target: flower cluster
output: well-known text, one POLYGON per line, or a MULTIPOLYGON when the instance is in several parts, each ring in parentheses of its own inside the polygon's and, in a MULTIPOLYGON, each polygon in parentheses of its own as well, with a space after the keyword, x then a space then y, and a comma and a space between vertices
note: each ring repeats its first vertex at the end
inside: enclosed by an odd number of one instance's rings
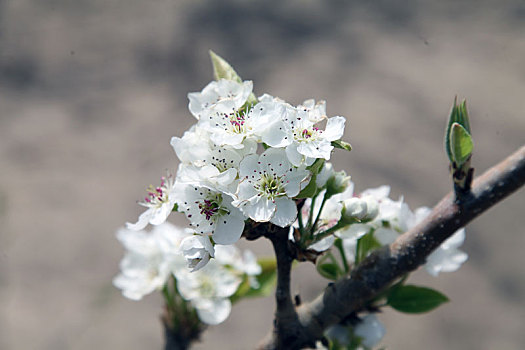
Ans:
POLYGON ((237 290, 242 281, 246 278, 255 280, 255 276, 262 272, 252 252, 246 250, 243 255, 234 245, 215 250, 215 259, 202 269, 192 274, 186 266, 183 254, 184 242, 189 238, 194 237, 191 229, 183 229, 166 222, 162 224, 155 226, 151 232, 122 229, 118 231, 117 236, 126 249, 126 253, 120 264, 121 273, 114 278, 113 282, 116 287, 122 290, 123 295, 134 300, 139 300, 146 295, 165 286, 171 276, 175 276, 178 293, 194 307, 201 322, 208 324, 217 324, 222 322, 230 315, 231 305, 230 298, 237 290))
POLYGON ((340 139, 344 133, 345 119, 339 116, 327 118, 325 102, 308 100, 297 107, 266 94, 257 99, 252 98, 252 81, 239 82, 221 79, 209 83, 201 92, 189 93, 189 110, 196 119, 196 123, 180 137, 172 137, 171 144, 181 163, 175 177, 170 174, 162 179, 159 187, 149 187, 147 197, 140 204, 148 208, 139 218, 138 223, 128 223, 127 227, 132 230, 142 230, 147 224, 158 225, 165 221, 173 209, 184 213, 190 223, 195 235, 186 239, 182 244, 182 251, 190 267, 195 271, 203 268, 214 255, 214 245, 233 245, 241 236, 247 219, 259 222, 270 222, 281 227, 288 227, 297 219, 297 208, 294 200, 309 183, 312 178, 311 166, 318 160, 328 160, 334 147, 332 143, 340 139))

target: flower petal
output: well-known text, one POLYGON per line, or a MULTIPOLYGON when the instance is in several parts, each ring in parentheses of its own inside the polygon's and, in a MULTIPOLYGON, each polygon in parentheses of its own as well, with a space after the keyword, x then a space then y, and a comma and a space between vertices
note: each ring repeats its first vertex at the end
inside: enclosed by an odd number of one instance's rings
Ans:
POLYGON ((274 224, 281 227, 285 227, 289 226, 296 220, 297 214, 297 208, 294 201, 289 198, 285 197, 280 197, 275 200, 276 209, 275 214, 270 221, 274 224))

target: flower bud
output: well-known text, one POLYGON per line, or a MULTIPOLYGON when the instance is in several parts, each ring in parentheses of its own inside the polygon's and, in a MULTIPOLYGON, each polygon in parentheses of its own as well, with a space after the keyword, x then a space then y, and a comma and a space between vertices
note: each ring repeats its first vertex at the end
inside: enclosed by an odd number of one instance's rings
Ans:
POLYGON ((360 198, 356 197, 351 198, 347 199, 343 202, 343 208, 341 214, 341 221, 348 223, 353 223, 357 221, 361 221, 363 217, 365 217, 367 213, 367 203, 360 198))
POLYGON ((362 221, 371 221, 375 219, 379 213, 379 204, 377 200, 372 196, 366 196, 362 198, 367 204, 367 212, 366 217, 362 218, 362 221))
POLYGON ((379 210, 379 206, 377 200, 371 196, 366 196, 361 198, 354 197, 347 199, 343 202, 343 207, 341 215, 341 220, 345 223, 365 222, 373 220, 378 214, 379 210))
POLYGON ((350 177, 343 171, 338 172, 334 172, 331 177, 328 178, 326 185, 327 194, 327 198, 328 198, 336 194, 344 192, 347 188, 349 184, 350 177))
POLYGON ((214 248, 208 236, 194 235, 185 238, 182 240, 180 248, 186 260, 188 267, 192 269, 192 272, 200 269, 206 265, 210 259, 209 258, 214 256, 214 248))

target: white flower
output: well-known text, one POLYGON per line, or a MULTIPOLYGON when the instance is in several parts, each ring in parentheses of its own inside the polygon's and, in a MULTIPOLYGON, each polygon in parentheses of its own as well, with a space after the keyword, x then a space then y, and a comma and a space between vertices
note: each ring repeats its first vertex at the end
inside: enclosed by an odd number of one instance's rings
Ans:
POLYGON ((386 332, 384 325, 379 321, 375 315, 369 314, 363 318, 361 322, 355 326, 354 330, 354 334, 362 338, 361 344, 368 348, 372 348, 378 344, 384 336, 386 332))
POLYGON ((163 224, 172 211, 175 203, 175 197, 173 192, 175 184, 172 176, 169 172, 166 177, 162 177, 160 186, 156 187, 150 185, 147 190, 148 195, 145 198, 143 202, 139 202, 139 204, 148 208, 147 210, 140 215, 138 221, 135 223, 126 223, 126 228, 137 231, 146 227, 148 223, 155 225, 163 224))
POLYGON ((220 264, 224 265, 228 265, 240 272, 249 276, 254 276, 260 274, 262 270, 261 266, 258 264, 257 259, 254 253, 249 250, 244 250, 242 254, 238 248, 233 245, 215 245, 215 258, 220 264))
POLYGON ((240 165, 240 182, 237 197, 233 204, 241 209, 245 215, 258 222, 265 222, 269 221, 281 227, 289 226, 296 220, 297 208, 292 198, 298 194, 303 186, 309 174, 307 170, 293 167, 288 161, 282 149, 269 148, 261 155, 250 155, 243 159, 240 165))
POLYGON ((427 261, 425 265, 425 268, 430 275, 437 276, 441 272, 451 272, 455 271, 468 259, 468 255, 457 248, 464 242, 465 236, 465 229, 460 229, 439 246, 436 250, 427 257, 427 261))
MULTIPOLYGON (((468 259, 468 255, 464 252, 458 249, 463 243, 465 239, 465 229, 462 228, 456 232, 446 240, 433 252, 427 257, 427 261, 424 267, 429 274, 436 276, 441 272, 453 272, 459 269, 462 264, 468 259)), ((414 213, 413 217, 409 225, 411 228, 419 223, 431 213, 431 208, 423 207, 417 209, 414 213)))
POLYGON ((175 272, 178 290, 183 298, 190 301, 195 308, 199 319, 204 323, 214 325, 221 323, 229 316, 231 309, 231 303, 228 298, 234 294, 242 281, 242 279, 238 276, 219 264, 217 261, 213 260, 200 271, 190 272, 185 269, 180 269, 175 272))
POLYGON ((177 200, 179 210, 184 212, 197 232, 201 234, 213 233, 213 238, 216 243, 221 244, 234 244, 240 237, 244 228, 244 217, 241 211, 237 208, 231 205, 232 199, 229 195, 203 187, 191 185, 181 185, 176 187, 178 195, 177 200))
POLYGON ((182 138, 174 137, 171 140, 171 144, 181 162, 177 175, 177 182, 191 184, 204 185, 225 192, 235 192, 237 187, 237 171, 240 162, 244 156, 251 153, 255 153, 257 146, 256 142, 252 140, 244 140, 242 149, 235 149, 231 147, 226 147, 218 146, 211 141, 208 133, 198 126, 194 126, 190 131, 185 132, 182 138))
POLYGON ((180 248, 189 268, 193 270, 190 271, 196 271, 204 267, 210 260, 210 258, 214 256, 214 248, 210 241, 208 236, 193 235, 185 238, 182 240, 180 248))
POLYGON ((240 83, 230 80, 220 79, 222 80, 210 82, 201 92, 188 93, 189 103, 189 110, 196 118, 202 120, 211 114, 220 113, 228 113, 239 110, 245 103, 252 91, 253 85, 252 81, 247 81, 240 83))
POLYGON ((183 266, 184 260, 180 254, 179 249, 180 243, 184 237, 188 236, 189 232, 167 223, 165 223, 154 227, 151 233, 121 229, 117 233, 117 237, 125 247, 127 251, 120 264, 121 273, 113 279, 113 283, 117 288, 121 289, 124 296, 133 300, 139 300, 145 295, 150 293, 155 290, 162 288, 173 269, 183 266))
POLYGON ((298 166, 303 163, 309 165, 317 158, 330 159, 331 153, 333 147, 330 142, 340 139, 344 132, 345 118, 339 116, 330 118, 328 120, 324 131, 320 129, 316 126, 316 122, 301 116, 303 114, 297 114, 294 119, 289 121, 292 132, 293 142, 286 147, 286 153, 290 161, 293 165, 298 166))

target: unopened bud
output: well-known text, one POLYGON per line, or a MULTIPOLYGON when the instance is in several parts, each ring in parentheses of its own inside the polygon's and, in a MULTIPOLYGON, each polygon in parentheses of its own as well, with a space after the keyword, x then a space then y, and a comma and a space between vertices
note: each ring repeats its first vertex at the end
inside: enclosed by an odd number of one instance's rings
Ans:
POLYGON ((373 220, 378 215, 379 209, 378 203, 376 199, 371 196, 366 196, 362 198, 353 197, 344 201, 343 206, 341 220, 346 223, 364 222, 373 220))
POLYGON ((343 170, 339 172, 334 172, 328 180, 326 184, 327 198, 328 198, 336 194, 344 192, 347 188, 349 184, 350 178, 343 170))

